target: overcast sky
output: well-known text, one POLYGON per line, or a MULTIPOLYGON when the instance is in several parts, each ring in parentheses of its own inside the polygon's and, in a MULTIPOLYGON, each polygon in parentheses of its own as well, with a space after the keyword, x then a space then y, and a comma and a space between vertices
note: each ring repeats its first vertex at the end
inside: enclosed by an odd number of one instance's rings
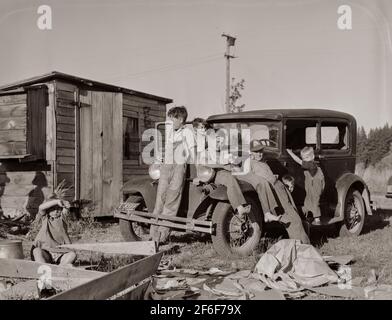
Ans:
POLYGON ((188 106, 191 117, 224 112, 225 84, 224 39, 220 36, 224 31, 238 37, 233 52, 238 58, 232 60, 232 76, 246 81, 242 102, 246 104, 246 110, 266 108, 328 108, 352 113, 366 129, 392 122, 392 0, 361 1, 311 0, 224 0, 202 1, 188 0, 156 1, 116 0, 94 1, 88 0, 68 1, 0 0, 0 85, 55 70, 172 98, 175 104, 188 106), (37 26, 37 9, 43 3, 52 7, 53 30, 40 31, 37 26), (350 5, 353 12, 353 29, 342 31, 337 28, 338 7, 344 4, 350 5))

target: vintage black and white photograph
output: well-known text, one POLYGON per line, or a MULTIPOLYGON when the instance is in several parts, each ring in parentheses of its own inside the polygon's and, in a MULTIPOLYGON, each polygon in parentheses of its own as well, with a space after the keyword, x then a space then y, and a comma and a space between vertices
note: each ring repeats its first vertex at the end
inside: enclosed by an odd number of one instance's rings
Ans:
POLYGON ((392 1, 385 0, 1 0, 0 11, 0 300, 154 300, 147 313, 152 316, 241 315, 244 300, 392 300, 392 1), (167 302, 193 300, 193 309, 167 302))

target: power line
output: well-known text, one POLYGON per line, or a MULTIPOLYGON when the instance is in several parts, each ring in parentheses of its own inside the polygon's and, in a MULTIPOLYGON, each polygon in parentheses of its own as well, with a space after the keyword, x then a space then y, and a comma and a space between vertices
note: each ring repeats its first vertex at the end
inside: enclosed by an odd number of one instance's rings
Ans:
POLYGON ((164 72, 181 69, 192 67, 192 66, 201 64, 221 59, 221 54, 213 54, 215 55, 211 55, 200 58, 197 60, 193 62, 189 63, 184 63, 168 65, 162 67, 156 68, 151 69, 136 73, 129 74, 118 76, 107 78, 105 79, 110 79, 110 80, 122 78, 139 78, 144 76, 145 75, 153 73, 159 73, 164 72))

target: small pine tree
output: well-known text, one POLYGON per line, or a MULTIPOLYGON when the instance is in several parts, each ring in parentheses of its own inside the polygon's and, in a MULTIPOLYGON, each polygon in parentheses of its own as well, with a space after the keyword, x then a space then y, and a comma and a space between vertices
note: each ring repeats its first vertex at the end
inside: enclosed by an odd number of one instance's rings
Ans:
POLYGON ((242 97, 241 91, 243 91, 245 87, 245 81, 243 78, 240 82, 235 82, 235 78, 232 78, 231 91, 229 103, 230 112, 234 113, 235 112, 240 112, 244 110, 245 104, 239 105, 239 106, 236 104, 238 100, 242 97))

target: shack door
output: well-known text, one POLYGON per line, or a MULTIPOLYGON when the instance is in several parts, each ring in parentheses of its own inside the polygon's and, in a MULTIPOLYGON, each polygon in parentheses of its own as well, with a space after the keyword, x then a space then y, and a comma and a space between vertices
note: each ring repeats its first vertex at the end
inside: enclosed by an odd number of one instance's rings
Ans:
POLYGON ((122 198, 122 94, 118 93, 89 91, 80 91, 80 98, 81 105, 80 110, 80 199, 85 200, 92 201, 94 208, 94 216, 107 216, 112 214, 114 208, 118 206, 122 198))

